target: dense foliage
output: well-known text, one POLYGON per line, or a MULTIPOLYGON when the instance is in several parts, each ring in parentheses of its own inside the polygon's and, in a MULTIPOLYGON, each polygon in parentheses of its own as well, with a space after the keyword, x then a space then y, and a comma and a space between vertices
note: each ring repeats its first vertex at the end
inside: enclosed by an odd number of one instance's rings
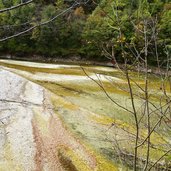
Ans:
MULTIPOLYGON (((122 61, 121 43, 123 43, 126 54, 131 61, 133 56, 131 52, 133 48, 141 49, 143 45, 143 35, 140 33, 144 26, 144 22, 148 22, 149 28, 153 26, 153 22, 158 23, 155 25, 156 39, 157 45, 160 51, 159 56, 161 58, 165 58, 168 54, 171 48, 171 4, 170 0, 137 0, 133 1, 125 0, 100 0, 100 2, 88 1, 88 4, 80 4, 76 6, 70 11, 65 13, 49 24, 37 27, 30 32, 18 37, 11 39, 0 44, 1 53, 9 53, 18 55, 29 54, 37 54, 55 57, 60 56, 64 57, 75 56, 79 56, 87 58, 100 59, 111 56, 110 54, 115 55, 118 60, 122 61)), ((0 37, 3 38, 25 30, 41 22, 47 21, 49 20, 72 5, 74 1, 53 0, 45 1, 35 1, 35 3, 0 14, 0 37)), ((10 1, 1 0, 0 5, 1 9, 9 7, 20 3, 20 0, 8 0, 10 1)), ((153 51, 150 51, 151 64, 156 62, 153 59, 153 51)), ((147 30, 149 37, 153 35, 152 29, 147 30)), ((154 43, 152 40, 150 43, 149 49, 153 49, 154 43)))

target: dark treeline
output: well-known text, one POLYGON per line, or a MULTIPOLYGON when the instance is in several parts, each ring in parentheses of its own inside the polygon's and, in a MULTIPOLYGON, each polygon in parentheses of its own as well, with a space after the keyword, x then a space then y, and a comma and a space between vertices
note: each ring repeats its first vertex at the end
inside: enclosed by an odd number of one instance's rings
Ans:
MULTIPOLYGON (((13 38, 1 43, 0 44, 1 55, 5 53, 19 55, 31 55, 36 54, 51 57, 59 57, 81 56, 82 58, 101 59, 105 57, 115 56, 117 60, 122 61, 122 54, 120 43, 124 45, 124 49, 131 62, 132 54, 131 49, 143 49, 143 35, 141 31, 144 27, 144 21, 146 21, 149 28, 147 31, 147 37, 153 36, 152 32, 155 21, 155 35, 157 35, 156 40, 159 54, 159 58, 163 59, 170 52, 171 46, 171 4, 170 0, 101 0, 97 2, 89 0, 84 4, 82 3, 74 7, 71 11, 67 12, 49 24, 39 27, 37 27, 31 31, 18 37, 13 38)), ((45 1, 34 1, 34 3, 0 14, 0 39, 13 35, 29 28, 41 22, 47 21, 68 8, 75 2, 73 1, 53 0, 45 1)), ((0 0, 0 9, 6 8, 21 3, 21 0, 0 0)), ((153 59, 153 51, 149 49, 153 49, 155 43, 152 41, 150 41, 148 56, 149 55, 152 64, 156 62, 153 59)))

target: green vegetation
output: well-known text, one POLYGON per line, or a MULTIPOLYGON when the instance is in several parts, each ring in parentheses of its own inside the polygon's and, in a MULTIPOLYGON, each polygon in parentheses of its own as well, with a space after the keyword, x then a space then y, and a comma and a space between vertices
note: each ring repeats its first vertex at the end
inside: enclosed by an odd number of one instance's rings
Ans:
MULTIPOLYGON (((45 56, 45 58, 52 57, 62 57, 81 56, 81 58, 90 58, 96 60, 102 60, 105 56, 109 56, 113 50, 118 61, 122 62, 123 61, 120 43, 124 43, 124 48, 131 63, 132 59, 132 54, 130 51, 134 44, 138 50, 142 48, 143 40, 142 34, 137 30, 143 28, 144 19, 148 21, 148 23, 152 25, 153 20, 157 22, 157 27, 156 29, 158 34, 157 43, 160 52, 159 57, 160 59, 164 59, 171 48, 170 44, 171 30, 171 2, 168 0, 151 0, 153 1, 141 0, 132 1, 124 0, 117 1, 107 0, 101 0, 98 2, 90 1, 86 4, 81 4, 75 7, 71 10, 48 24, 40 27, 37 27, 30 32, 18 37, 11 39, 0 44, 0 48, 1 54, 7 53, 8 54, 14 54, 17 56, 31 55, 36 54, 45 56), (122 29, 122 35, 119 35, 118 26, 122 29), (129 44, 129 49, 126 45, 129 44), (116 10, 117 14, 118 18, 116 16, 116 10)), ((0 14, 0 37, 2 38, 10 36, 32 27, 41 22, 47 21, 57 15, 62 11, 66 10, 75 1, 52 0, 54 1, 36 1, 36 2, 20 8, 0 14)), ((8 1, 0 1, 0 8, 3 9, 20 3, 20 0, 12 0, 8 1)), ((154 57, 153 59, 154 52, 150 51, 149 56, 151 64, 156 64, 154 57)), ((153 49, 155 43, 151 42, 149 49, 153 49)), ((153 34, 149 32, 149 36, 153 34)))

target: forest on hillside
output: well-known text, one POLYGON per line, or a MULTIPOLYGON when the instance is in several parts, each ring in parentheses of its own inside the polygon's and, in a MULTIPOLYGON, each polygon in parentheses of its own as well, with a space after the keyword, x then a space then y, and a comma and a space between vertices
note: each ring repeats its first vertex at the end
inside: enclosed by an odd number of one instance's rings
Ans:
MULTIPOLYGON (((126 0, 99 0, 95 1, 91 0, 87 1, 59 0, 46 0, 36 1, 36 0, 31 3, 15 9, 0 13, 0 50, 1 54, 13 54, 17 56, 30 55, 41 55, 47 57, 63 57, 80 56, 83 58, 96 60, 108 58, 113 58, 121 62, 123 61, 123 49, 127 57, 130 62, 133 61, 133 54, 135 54, 137 50, 143 49, 144 43, 144 34, 141 32, 146 24, 147 36, 149 41, 148 48, 148 53, 150 64, 156 64, 156 61, 153 57, 157 45, 158 49, 159 60, 165 60, 171 49, 171 4, 170 0, 136 0, 132 1, 126 0), (54 18, 55 19, 47 24, 38 26, 40 23, 48 21, 54 18), (25 31, 27 33, 15 37, 15 35, 25 31), (29 31, 28 32, 29 28, 34 28, 29 31), (14 34, 14 38, 9 38, 13 36, 14 34), (122 50, 121 43, 123 48, 122 50)), ((19 4, 22 0, 0 0, 0 9, 4 9, 19 4)), ((26 0, 21 2, 28 2, 26 0)))

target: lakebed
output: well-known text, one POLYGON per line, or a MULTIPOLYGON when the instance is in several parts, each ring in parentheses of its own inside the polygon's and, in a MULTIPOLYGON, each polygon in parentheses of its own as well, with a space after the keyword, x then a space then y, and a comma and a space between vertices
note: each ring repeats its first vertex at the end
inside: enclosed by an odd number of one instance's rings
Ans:
MULTIPOLYGON (((131 170, 132 156, 134 149, 134 137, 136 130, 133 116, 121 107, 131 110, 131 101, 127 87, 127 82, 122 72, 112 67, 70 65, 60 64, 47 64, 4 60, 0 60, 1 68, 1 85, 2 96, 1 117, 5 117, 5 121, 2 120, 1 129, 3 139, 1 147, 2 150, 0 162, 0 170, 50 170, 89 171, 97 170, 102 171, 131 170)), ((154 132, 151 138, 151 142, 154 148, 151 148, 150 158, 154 161, 164 154, 165 147, 171 144, 170 133, 164 125, 159 128, 162 136, 154 132)), ((151 76, 151 83, 149 84, 152 101, 157 105, 157 100, 161 93, 158 77, 151 76)), ((143 74, 138 75, 136 72, 131 72, 130 75, 138 85, 144 86, 143 74)), ((146 145, 139 153, 139 158, 145 158, 146 145)), ((147 131, 145 128, 141 130, 141 139, 147 137, 147 131)), ((141 107, 141 99, 137 98, 135 100, 136 106, 141 107)), ((133 87, 140 94, 140 90, 133 86, 133 87)))

